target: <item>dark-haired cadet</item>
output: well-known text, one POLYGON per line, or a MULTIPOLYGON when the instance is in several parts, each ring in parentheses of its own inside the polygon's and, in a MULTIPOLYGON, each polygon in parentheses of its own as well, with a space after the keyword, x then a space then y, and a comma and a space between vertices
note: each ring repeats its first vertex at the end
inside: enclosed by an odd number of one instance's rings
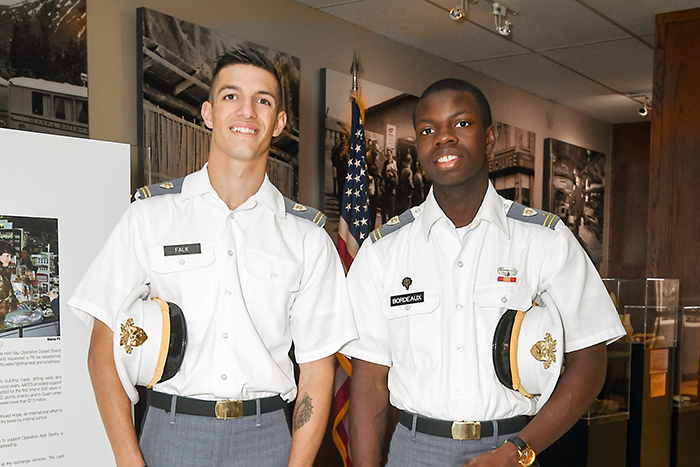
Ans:
POLYGON ((258 51, 240 48, 225 54, 217 64, 208 102, 202 105, 203 120, 213 131, 208 163, 199 171, 178 180, 139 189, 140 198, 129 207, 68 304, 89 321, 95 317, 88 364, 100 412, 119 467, 266 466, 312 466, 328 420, 334 373, 334 353, 356 335, 342 268, 335 247, 323 228, 324 215, 283 197, 265 175, 271 139, 283 131, 286 121, 279 78, 273 64, 258 51), (148 396, 148 408, 139 441, 132 424, 130 399, 122 386, 114 362, 113 337, 123 323, 114 322, 124 298, 138 286, 149 282, 152 296, 180 305, 187 325, 187 344, 180 370, 169 380, 156 384, 148 396), (289 354, 292 343, 300 371, 298 388, 289 354), (289 434, 286 403, 297 399, 289 434))
MULTIPOLYGON (((426 201, 371 234, 371 241, 364 242, 348 274, 348 285, 360 339, 347 344, 342 351, 353 357, 350 414, 350 448, 354 467, 379 466, 389 403, 399 409, 399 421, 391 441, 387 466, 396 467, 527 466, 536 464, 535 456, 569 429, 599 393, 606 375, 606 344, 626 333, 596 270, 566 225, 551 214, 519 205, 499 196, 489 181, 487 156, 494 146, 495 136, 488 102, 477 88, 461 80, 449 79, 436 82, 421 95, 414 116, 418 161, 433 185, 426 201), (534 369, 547 364, 538 360, 561 345, 566 355, 566 369, 555 388, 557 373, 548 389, 555 391, 541 405, 536 394, 516 390, 503 384, 494 364, 494 331, 507 310, 532 311, 533 301, 549 295, 558 308, 565 340, 554 345, 542 336, 533 350, 548 348, 542 355, 531 354, 534 369)), ((516 383, 513 366, 506 369, 516 383)), ((522 322, 524 330, 529 311, 522 322)))

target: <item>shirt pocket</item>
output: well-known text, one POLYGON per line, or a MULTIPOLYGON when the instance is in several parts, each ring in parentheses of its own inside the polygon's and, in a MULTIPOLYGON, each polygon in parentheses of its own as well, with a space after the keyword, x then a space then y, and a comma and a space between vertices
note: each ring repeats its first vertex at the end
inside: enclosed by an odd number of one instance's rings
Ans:
MULTIPOLYGON (((165 275, 165 274, 186 273, 190 271, 207 267, 214 263, 215 259, 213 246, 211 242, 206 241, 196 243, 200 248, 200 253, 191 254, 169 255, 165 256, 165 245, 160 245, 154 246, 149 249, 149 256, 151 263, 151 267, 154 272, 165 275)), ((197 274, 202 271, 194 273, 197 274)))
POLYGON ((212 281, 215 281, 215 275, 211 269, 215 262, 215 255, 212 241, 200 241, 189 245, 199 245, 200 253, 165 255, 165 245, 161 244, 151 247, 148 252, 151 269, 151 275, 150 280, 154 286, 154 290, 158 290, 161 299, 177 303, 183 309, 188 323, 192 323, 208 319, 212 312, 210 306, 201 306, 201 300, 194 298, 206 294, 211 294, 212 286, 212 281), (182 300, 187 300, 188 307, 182 300), (175 294, 171 296, 168 290, 175 294), (176 299, 176 294, 181 300, 176 299))
POLYGON ((422 302, 391 306, 391 296, 386 296, 384 300, 383 313, 388 322, 392 346, 392 359, 393 363, 411 370, 417 370, 435 368, 440 363, 441 347, 441 313, 439 312, 440 298, 440 290, 425 290, 424 295, 424 301, 422 302))
POLYGON ((294 295, 300 290, 303 267, 298 263, 277 257, 261 251, 248 249, 246 253, 244 268, 245 273, 241 279, 249 284, 243 284, 242 289, 246 295, 245 300, 248 311, 256 327, 261 334, 276 338, 283 336, 289 327, 289 314, 294 295))

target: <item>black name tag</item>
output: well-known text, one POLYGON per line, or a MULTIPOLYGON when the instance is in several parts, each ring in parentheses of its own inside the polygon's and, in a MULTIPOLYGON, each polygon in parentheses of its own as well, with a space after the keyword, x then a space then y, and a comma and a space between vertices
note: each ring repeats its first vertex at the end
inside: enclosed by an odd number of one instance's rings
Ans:
POLYGON ((168 245, 164 246, 164 255, 167 256, 185 255, 194 254, 201 254, 201 244, 197 243, 192 244, 174 245, 168 245))
POLYGON ((398 306, 410 304, 415 303, 420 303, 424 302, 424 292, 418 292, 414 293, 394 296, 391 296, 391 306, 398 306))

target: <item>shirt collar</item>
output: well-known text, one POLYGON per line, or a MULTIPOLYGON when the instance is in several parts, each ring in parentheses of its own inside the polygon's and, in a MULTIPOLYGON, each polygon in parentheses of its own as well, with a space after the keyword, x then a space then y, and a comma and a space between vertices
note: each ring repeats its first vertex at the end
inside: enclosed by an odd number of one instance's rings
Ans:
POLYGON ((266 173, 263 182, 259 190, 244 203, 252 202, 252 206, 258 203, 262 204, 279 217, 284 218, 286 214, 284 199, 283 195, 279 191, 271 182, 267 174, 266 173))
MULTIPOLYGON (((506 237, 510 237, 508 225, 506 217, 506 206, 503 199, 499 196, 489 180, 488 187, 486 193, 479 209, 474 219, 470 225, 475 225, 481 221, 485 221, 490 223, 503 232, 506 237)), ((451 223, 452 221, 448 218, 435 199, 432 186, 423 205, 423 213, 421 217, 421 226, 423 237, 427 240, 434 225, 441 219, 445 219, 451 223)))
POLYGON ((186 176, 183 182, 181 193, 181 199, 187 199, 210 192, 216 195, 215 191, 211 185, 208 174, 208 163, 206 163, 200 170, 186 176))
MULTIPOLYGON (((244 210, 251 209, 259 203, 266 207, 279 217, 285 217, 285 209, 284 198, 277 188, 271 183, 266 173, 264 179, 258 191, 242 204, 235 210, 244 210)), ((208 174, 208 162, 202 168, 202 169, 187 176, 183 182, 181 193, 181 199, 188 199, 202 194, 211 193, 217 200, 221 200, 219 196, 212 186, 208 174)))

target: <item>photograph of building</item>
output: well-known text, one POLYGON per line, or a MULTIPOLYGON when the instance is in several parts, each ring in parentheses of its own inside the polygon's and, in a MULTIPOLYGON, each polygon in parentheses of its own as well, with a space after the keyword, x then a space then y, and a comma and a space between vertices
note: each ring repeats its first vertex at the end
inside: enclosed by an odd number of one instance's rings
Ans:
POLYGON ((87 41, 86 0, 6 0, 0 3, 0 127, 88 138, 87 41))

